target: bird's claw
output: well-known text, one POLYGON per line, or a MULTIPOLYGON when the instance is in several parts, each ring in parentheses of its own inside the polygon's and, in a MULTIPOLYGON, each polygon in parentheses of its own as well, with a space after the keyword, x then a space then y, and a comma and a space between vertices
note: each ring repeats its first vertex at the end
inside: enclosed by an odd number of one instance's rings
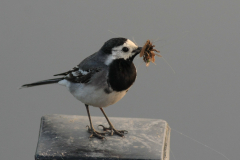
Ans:
POLYGON ((107 139, 103 136, 107 133, 103 132, 100 132, 96 131, 93 127, 93 129, 87 125, 86 127, 88 128, 88 132, 91 133, 93 133, 88 137, 91 138, 96 137, 100 139, 107 139))
POLYGON ((98 125, 98 127, 101 126, 103 129, 103 131, 110 131, 110 133, 111 137, 114 133, 122 137, 124 137, 124 134, 127 134, 129 132, 126 130, 117 130, 113 127, 111 127, 111 126, 107 128, 108 127, 102 126, 104 125, 98 125))

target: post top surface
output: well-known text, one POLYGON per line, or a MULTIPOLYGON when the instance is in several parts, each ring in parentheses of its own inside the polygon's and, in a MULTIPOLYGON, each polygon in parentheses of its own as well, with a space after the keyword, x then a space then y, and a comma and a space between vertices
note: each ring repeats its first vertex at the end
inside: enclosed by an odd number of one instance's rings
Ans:
MULTIPOLYGON (((167 122, 163 120, 157 119, 126 118, 120 118, 110 117, 110 121, 112 122, 116 129, 128 130, 128 134, 123 138, 116 135, 110 136, 111 135, 106 135, 107 140, 102 140, 95 138, 87 138, 91 135, 87 131, 86 127, 89 123, 87 116, 65 115, 51 115, 43 116, 41 120, 41 125, 39 133, 39 138, 35 158, 39 160, 54 159, 72 159, 126 159, 162 159, 166 151, 166 145, 169 145, 165 138, 169 137, 170 131, 167 122)), ((101 124, 108 127, 107 122, 104 117, 92 117, 93 125, 97 131, 97 126, 101 124)))

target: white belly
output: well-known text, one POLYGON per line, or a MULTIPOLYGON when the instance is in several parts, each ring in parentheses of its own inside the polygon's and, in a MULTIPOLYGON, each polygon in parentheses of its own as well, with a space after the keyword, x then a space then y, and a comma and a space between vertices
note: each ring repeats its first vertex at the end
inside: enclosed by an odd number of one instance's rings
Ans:
MULTIPOLYGON (((80 84, 70 84, 68 83, 67 85, 65 84, 69 89, 69 90, 72 95, 83 103, 89 105, 96 107, 106 107, 115 103, 122 99, 126 93, 126 91, 118 92, 112 91, 114 92, 108 93, 110 94, 105 93, 104 88, 98 88, 98 89, 92 86, 87 85, 79 83, 80 84)), ((62 84, 61 82, 60 84, 62 84)))

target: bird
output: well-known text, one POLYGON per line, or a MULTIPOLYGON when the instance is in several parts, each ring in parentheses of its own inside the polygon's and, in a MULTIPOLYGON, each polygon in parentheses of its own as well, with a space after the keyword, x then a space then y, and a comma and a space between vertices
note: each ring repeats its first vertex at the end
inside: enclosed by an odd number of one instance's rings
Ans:
POLYGON ((21 88, 26 88, 43 85, 52 84, 56 83, 64 86, 68 88, 69 92, 78 100, 85 104, 90 124, 88 127, 89 137, 95 137, 100 139, 104 139, 107 131, 111 135, 115 134, 124 138, 124 134, 128 132, 125 130, 117 130, 110 121, 103 109, 104 108, 114 104, 124 97, 128 91, 135 81, 137 76, 136 68, 133 62, 134 58, 141 52, 142 48, 138 46, 133 42, 129 39, 121 37, 116 38, 112 38, 105 42, 99 51, 98 51, 86 58, 75 67, 68 71, 54 75, 60 78, 49 79, 27 84, 22 85, 21 88), (89 106, 98 107, 101 111, 105 117, 110 127, 106 127, 100 124, 99 126, 103 127, 103 132, 97 131, 93 126, 89 109, 89 106))

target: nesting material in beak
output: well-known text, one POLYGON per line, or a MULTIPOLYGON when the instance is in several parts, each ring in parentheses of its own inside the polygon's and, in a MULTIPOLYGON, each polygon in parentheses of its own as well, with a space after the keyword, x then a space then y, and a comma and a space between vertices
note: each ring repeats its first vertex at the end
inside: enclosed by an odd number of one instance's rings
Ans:
POLYGON ((156 52, 160 53, 161 52, 153 48, 156 46, 154 45, 149 41, 151 40, 147 40, 145 44, 142 48, 142 49, 140 53, 140 57, 143 57, 143 60, 146 64, 146 66, 149 66, 150 62, 154 63, 155 61, 155 55, 157 55, 159 57, 163 57, 159 54, 155 53, 156 52))

